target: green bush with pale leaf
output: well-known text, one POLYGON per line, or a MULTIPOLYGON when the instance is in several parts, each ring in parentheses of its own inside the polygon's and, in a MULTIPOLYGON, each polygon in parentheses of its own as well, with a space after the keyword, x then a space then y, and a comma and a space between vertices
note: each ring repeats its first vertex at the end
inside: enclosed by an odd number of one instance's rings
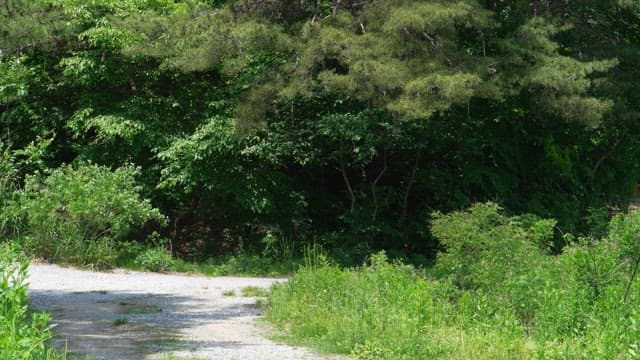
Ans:
POLYGON ((139 194, 142 188, 133 180, 138 170, 130 165, 112 170, 106 167, 90 164, 84 164, 77 166, 69 165, 53 170, 48 174, 29 175, 15 205, 19 208, 23 229, 18 239, 29 253, 42 258, 98 268, 111 267, 117 258, 116 243, 123 240, 132 232, 151 222, 162 225, 165 221, 164 216, 139 194))

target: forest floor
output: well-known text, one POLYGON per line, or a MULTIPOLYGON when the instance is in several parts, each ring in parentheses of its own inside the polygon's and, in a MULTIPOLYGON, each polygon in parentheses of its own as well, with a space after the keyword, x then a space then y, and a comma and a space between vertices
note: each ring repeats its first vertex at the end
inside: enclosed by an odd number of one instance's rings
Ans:
POLYGON ((55 344, 62 349, 66 348, 70 358, 135 360, 142 359, 209 359, 316 360, 337 358, 315 354, 305 349, 278 344, 266 338, 269 331, 266 325, 257 322, 261 309, 262 298, 242 296, 243 290, 258 295, 274 283, 284 279, 237 277, 211 277, 137 272, 125 270, 116 270, 109 272, 95 272, 35 263, 30 266, 29 290, 32 307, 51 313, 55 344))

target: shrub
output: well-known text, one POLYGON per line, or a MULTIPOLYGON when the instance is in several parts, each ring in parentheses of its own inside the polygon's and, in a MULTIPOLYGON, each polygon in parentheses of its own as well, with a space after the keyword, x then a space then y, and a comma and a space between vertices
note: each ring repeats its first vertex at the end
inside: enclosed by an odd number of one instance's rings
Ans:
POLYGON ((164 223, 165 219, 158 210, 152 207, 148 200, 142 200, 139 195, 140 189, 134 180, 137 170, 129 165, 112 171, 105 167, 89 164, 76 167, 66 166, 53 170, 47 177, 38 174, 27 177, 24 191, 21 194, 19 201, 24 220, 23 242, 26 249, 38 256, 50 259, 67 261, 75 264, 98 267, 105 267, 112 264, 116 259, 115 243, 123 239, 132 231, 151 221, 164 223))
POLYGON ((551 240, 551 230, 556 223, 543 220, 532 222, 529 227, 524 226, 517 218, 510 218, 500 213, 500 209, 495 203, 477 204, 467 211, 454 212, 446 215, 435 213, 431 231, 445 249, 437 255, 436 270, 442 274, 451 277, 458 286, 465 289, 483 288, 491 289, 511 281, 527 274, 531 268, 539 264, 542 255, 538 249, 551 240))
POLYGON ((454 212, 446 215, 438 214, 434 215, 431 231, 439 239, 445 250, 438 254, 435 267, 436 273, 451 279, 461 289, 475 291, 480 290, 492 299, 492 305, 506 316, 515 313, 518 321, 527 324, 533 321, 538 304, 535 296, 544 285, 549 264, 544 261, 544 254, 551 243, 555 222, 551 220, 541 220, 530 216, 522 217, 508 217, 500 213, 500 209, 495 203, 476 204, 467 211, 454 212))
POLYGON ((637 277, 640 266, 640 211, 632 211, 627 214, 619 214, 612 219, 610 227, 610 238, 618 244, 619 252, 621 258, 629 274, 629 279, 626 288, 623 302, 627 301, 632 285, 637 277))
POLYGON ((50 318, 48 314, 29 311, 28 304, 27 285, 26 281, 28 264, 26 260, 15 248, 5 244, 0 244, 0 251, 3 255, 0 259, 0 359, 13 359, 34 360, 64 358, 46 346, 46 342, 51 336, 50 326, 48 324, 50 318))
POLYGON ((150 247, 145 249, 137 255, 134 261, 134 264, 144 270, 152 271, 156 272, 169 271, 174 269, 174 262, 170 253, 165 249, 161 247, 150 247))

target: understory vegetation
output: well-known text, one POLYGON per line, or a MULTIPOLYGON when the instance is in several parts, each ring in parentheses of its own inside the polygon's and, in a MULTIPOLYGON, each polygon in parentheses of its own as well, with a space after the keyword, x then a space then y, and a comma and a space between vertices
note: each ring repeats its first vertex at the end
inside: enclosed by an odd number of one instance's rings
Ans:
POLYGON ((639 239, 640 213, 636 212, 614 218, 604 239, 597 239, 567 237, 568 244, 560 254, 550 254, 554 222, 533 217, 506 217, 494 203, 474 205, 470 210, 434 216, 432 229, 446 250, 438 254, 435 267, 425 270, 391 260, 383 253, 372 255, 367 265, 356 268, 344 268, 321 261, 312 263, 298 272, 289 282, 274 289, 270 295, 266 318, 286 330, 285 338, 292 342, 311 346, 327 351, 351 354, 360 359, 376 360, 389 359, 633 359, 639 357, 640 321, 640 282, 637 277, 640 243, 639 239))
POLYGON ((0 359, 40 360, 61 360, 66 359, 65 355, 58 352, 46 344, 52 335, 49 323, 50 318, 49 314, 31 311, 28 307, 27 282, 27 269, 28 263, 23 254, 14 247, 10 247, 5 244, 0 244, 0 295, 0 359))

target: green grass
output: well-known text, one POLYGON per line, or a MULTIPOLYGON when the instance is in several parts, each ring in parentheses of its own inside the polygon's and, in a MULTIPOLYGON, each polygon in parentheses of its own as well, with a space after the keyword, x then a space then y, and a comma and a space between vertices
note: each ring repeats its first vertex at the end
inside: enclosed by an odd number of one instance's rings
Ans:
POLYGON ((123 317, 115 319, 112 323, 115 326, 121 326, 129 323, 129 319, 125 317, 123 317))
POLYGON ((156 328, 152 333, 154 334, 154 338, 144 341, 137 346, 137 351, 141 354, 148 354, 152 353, 173 351, 180 350, 189 350, 189 347, 182 342, 179 334, 175 329, 161 328, 156 328))
POLYGON ((235 291, 233 290, 224 290, 222 293, 223 296, 227 296, 230 297, 235 296, 235 291))
POLYGON ((233 275, 248 276, 275 276, 288 275, 294 273, 303 263, 302 259, 279 260, 257 255, 241 254, 240 255, 211 258, 203 262, 199 263, 190 262, 175 258, 173 270, 178 272, 195 273, 211 276, 229 276, 233 275))
POLYGON ((243 297, 266 297, 268 293, 269 292, 265 289, 260 287, 254 286, 248 286, 241 289, 241 293, 243 297))
POLYGON ((140 297, 136 297, 123 300, 116 302, 119 306, 118 313, 123 314, 154 314, 162 312, 162 308, 156 305, 148 304, 146 302, 147 296, 140 297))
POLYGON ((121 267, 141 271, 172 271, 182 273, 190 273, 211 276, 229 276, 233 275, 244 276, 279 276, 293 274, 303 263, 303 259, 275 259, 271 257, 254 254, 243 253, 235 255, 220 256, 200 262, 187 261, 179 258, 167 258, 168 254, 155 248, 150 248, 138 242, 129 242, 120 244, 119 254, 113 266, 121 267))
MULTIPOLYGON (((343 269, 336 266, 324 266, 302 269, 289 282, 274 287, 269 295, 265 318, 280 330, 278 338, 295 345, 308 346, 324 352, 350 354, 356 358, 369 360, 454 359, 639 359, 638 345, 640 337, 640 293, 635 289, 628 304, 621 303, 624 287, 613 283, 600 298, 589 300, 587 293, 559 285, 570 277, 568 273, 552 286, 542 288, 540 293, 529 301, 541 303, 534 313, 535 322, 524 322, 519 308, 523 303, 483 289, 463 290, 447 279, 433 279, 407 265, 387 262, 382 256, 376 256, 371 266, 352 269, 343 269)), ((553 265, 562 268, 562 259, 551 259, 553 265)), ((637 281, 633 289, 640 287, 637 281)))
POLYGON ((288 329, 283 338, 295 344, 309 346, 327 352, 353 354, 366 359, 409 359, 434 358, 446 353, 455 342, 446 334, 455 330, 441 323, 453 310, 452 306, 434 301, 437 295, 450 291, 446 284, 428 281, 406 267, 391 265, 385 262, 378 262, 375 268, 364 268, 356 270, 344 270, 334 266, 301 269, 287 284, 274 287, 269 296, 265 318, 274 323, 281 329, 288 329))

